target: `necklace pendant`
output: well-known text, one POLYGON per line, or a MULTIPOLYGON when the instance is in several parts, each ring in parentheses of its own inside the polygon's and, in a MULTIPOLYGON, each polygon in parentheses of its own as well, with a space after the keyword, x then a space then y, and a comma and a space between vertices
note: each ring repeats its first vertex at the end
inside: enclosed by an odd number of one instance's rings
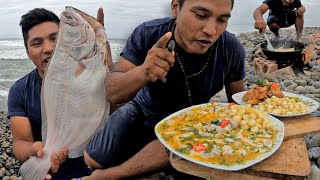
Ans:
POLYGON ((288 25, 288 21, 286 21, 285 24, 288 25))

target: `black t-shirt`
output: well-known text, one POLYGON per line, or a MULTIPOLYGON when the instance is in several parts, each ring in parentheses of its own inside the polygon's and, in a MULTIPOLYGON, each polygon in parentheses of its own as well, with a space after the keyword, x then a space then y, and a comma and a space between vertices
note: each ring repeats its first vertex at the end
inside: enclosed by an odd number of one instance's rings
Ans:
POLYGON ((293 10, 302 6, 301 1, 299 0, 294 0, 294 2, 289 5, 290 6, 285 7, 282 2, 281 0, 266 0, 262 3, 265 3, 269 8, 269 15, 274 15, 280 18, 280 17, 291 16, 295 16, 295 12, 293 10))
MULTIPOLYGON (((199 75, 189 78, 188 81, 190 88, 192 100, 192 105, 210 102, 210 98, 221 90, 222 90, 224 85, 228 85, 232 82, 242 80, 245 76, 245 52, 244 48, 238 39, 231 33, 225 31, 213 45, 204 55, 188 54, 176 44, 175 53, 178 53, 187 75, 199 72, 205 65, 208 59, 208 54, 211 52, 207 67, 199 75)), ((157 116, 156 121, 161 119, 174 112, 190 106, 186 84, 186 79, 176 58, 175 64, 170 69, 166 77, 168 82, 164 83, 158 80, 154 83, 150 83, 138 92, 134 99, 145 111, 146 117, 151 112, 157 116)), ((162 18, 146 22, 137 27, 127 41, 127 43, 121 54, 121 56, 138 66, 143 64, 148 51, 164 34, 172 30, 175 20, 173 17, 162 18)))

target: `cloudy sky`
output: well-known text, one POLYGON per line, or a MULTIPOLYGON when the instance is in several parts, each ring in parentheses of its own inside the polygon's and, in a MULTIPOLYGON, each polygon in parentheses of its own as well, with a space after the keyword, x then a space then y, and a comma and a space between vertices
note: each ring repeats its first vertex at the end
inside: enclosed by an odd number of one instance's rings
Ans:
POLYGON ((96 16, 97 9, 100 7, 104 7, 106 30, 110 37, 117 38, 126 38, 136 25, 137 25, 146 20, 169 15, 170 11, 170 4, 171 0, 8 0, 0 0, 0 21, 1 27, 0 34, 0 38, 9 38, 21 37, 19 22, 21 15, 36 7, 41 7, 49 9, 58 15, 58 17, 66 5, 73 6, 91 15, 96 16))
MULTIPOLYGON (((167 16, 170 15, 170 4, 171 0, 85 0, 6 0, 0 0, 0 39, 11 38, 22 38, 19 25, 19 22, 21 15, 36 7, 42 7, 51 10, 59 16, 67 5, 75 7, 86 12, 91 15, 96 16, 97 9, 100 7, 104 7, 105 17, 105 24, 107 33, 109 38, 120 39, 126 39, 135 27, 144 21, 167 16)), ((247 31, 253 31, 253 22, 252 13, 257 6, 261 4, 262 0, 235 0, 235 6, 232 12, 232 16, 229 22, 228 30, 235 33, 247 31)), ((320 22, 318 19, 320 16, 320 5, 319 0, 304 0, 302 1, 308 9, 306 16, 305 24, 309 26, 314 25, 320 26, 320 22)))

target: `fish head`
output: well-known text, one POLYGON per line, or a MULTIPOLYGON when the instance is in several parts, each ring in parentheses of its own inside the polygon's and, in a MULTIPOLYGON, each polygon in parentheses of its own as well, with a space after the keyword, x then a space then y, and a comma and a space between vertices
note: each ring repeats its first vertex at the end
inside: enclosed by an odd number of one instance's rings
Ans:
MULTIPOLYGON (((73 7, 67 6, 64 12, 62 12, 59 32, 58 39, 62 40, 64 50, 77 61, 81 61, 89 59, 93 56, 95 56, 98 52, 102 53, 106 53, 106 39, 105 30, 103 26, 93 17, 73 7)), ((106 64, 105 59, 104 60, 104 64, 106 64)))

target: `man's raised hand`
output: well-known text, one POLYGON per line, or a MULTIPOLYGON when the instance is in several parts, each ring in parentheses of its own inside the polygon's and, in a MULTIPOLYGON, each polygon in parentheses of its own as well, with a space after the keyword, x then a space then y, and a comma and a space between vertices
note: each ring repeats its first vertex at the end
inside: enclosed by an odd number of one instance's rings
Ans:
POLYGON ((153 82, 159 79, 161 79, 165 78, 170 68, 174 63, 175 59, 174 58, 174 52, 170 52, 166 49, 166 45, 171 38, 173 33, 169 32, 165 34, 157 41, 157 42, 148 52, 146 59, 142 66, 147 81, 149 82, 153 82))

